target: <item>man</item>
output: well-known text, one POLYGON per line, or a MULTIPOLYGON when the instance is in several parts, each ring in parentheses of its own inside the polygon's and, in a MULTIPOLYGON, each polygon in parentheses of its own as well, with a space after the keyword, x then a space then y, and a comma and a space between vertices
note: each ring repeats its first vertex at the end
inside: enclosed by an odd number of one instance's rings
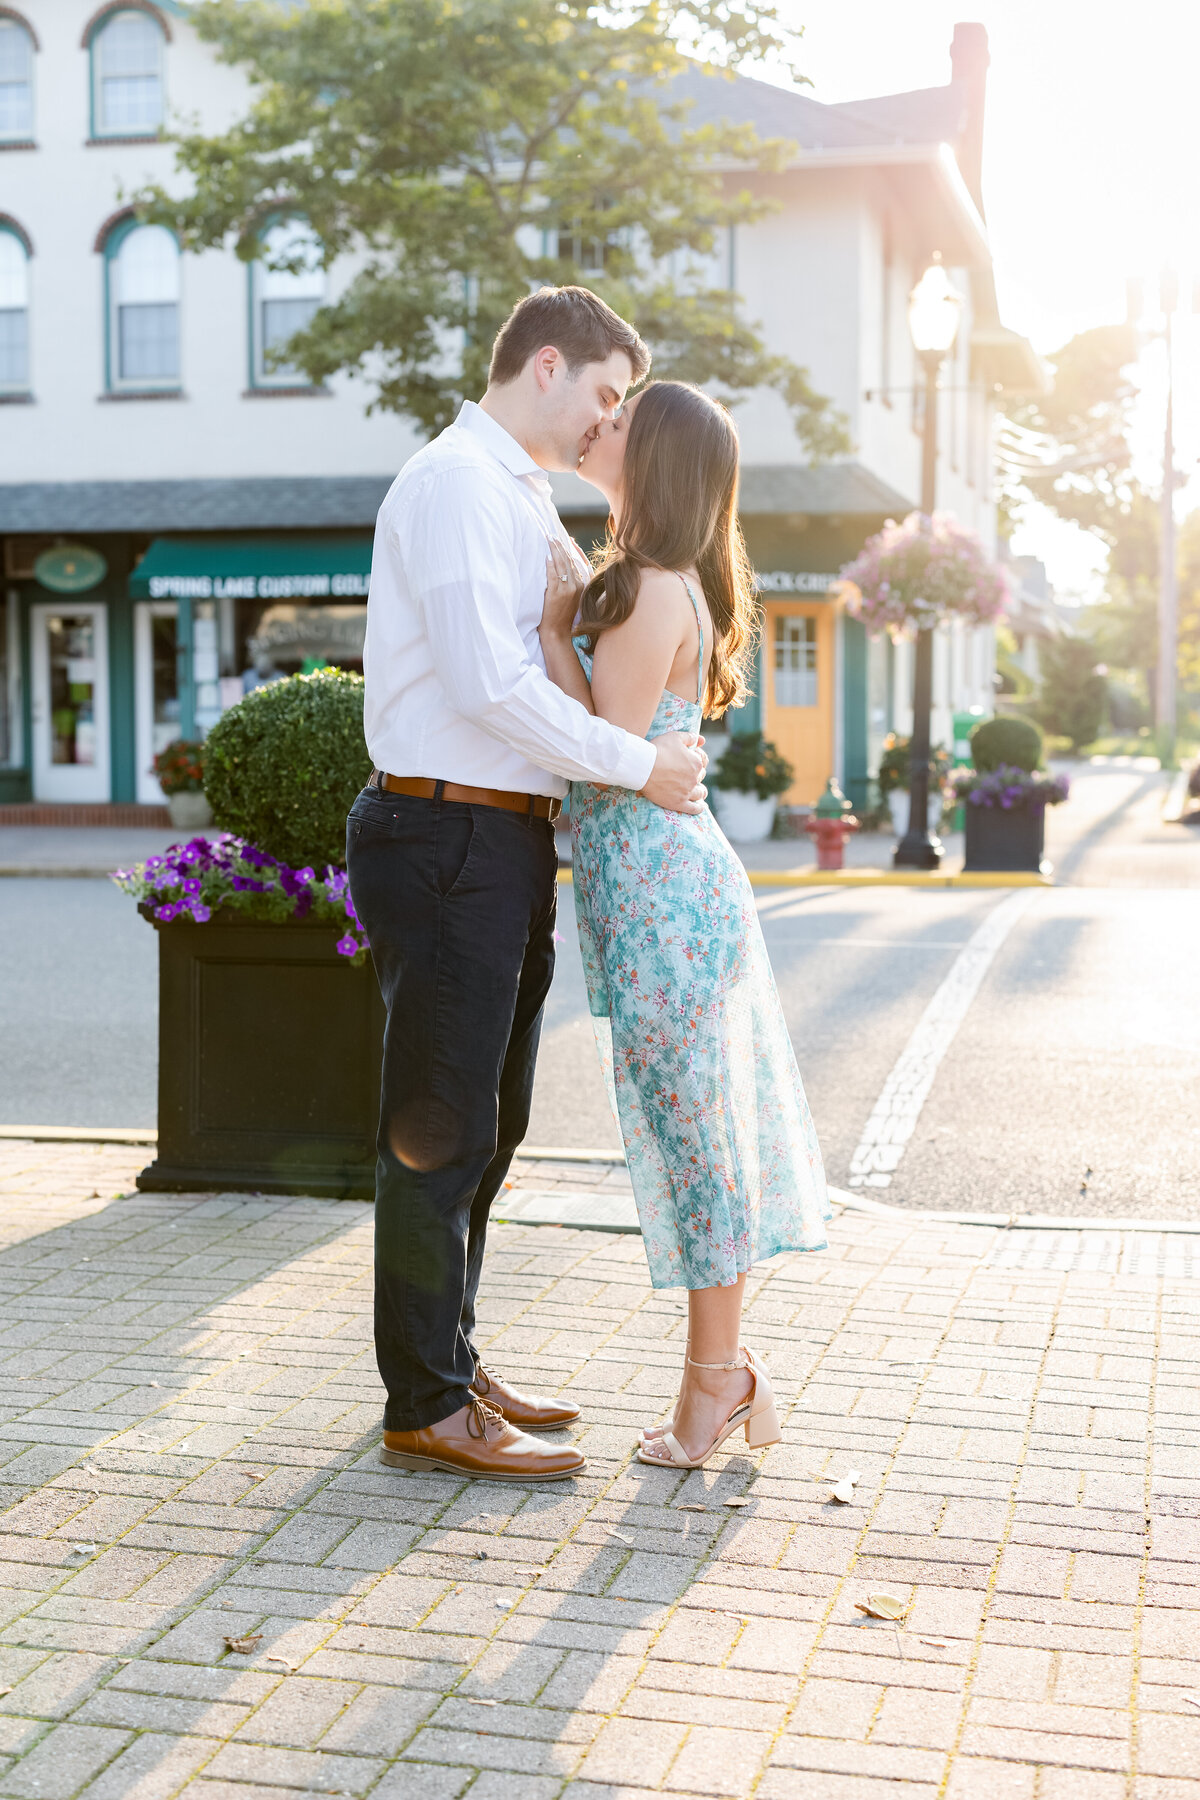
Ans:
POLYGON ((590 291, 570 287, 533 294, 518 304, 496 339, 486 395, 405 465, 380 509, 375 539, 365 653, 365 730, 375 772, 348 819, 348 863, 354 904, 369 938, 387 1010, 377 1167, 375 1337, 386 1398, 382 1460, 388 1464, 525 1482, 573 1475, 585 1460, 571 1445, 548 1445, 532 1435, 577 1419, 577 1407, 519 1393, 481 1367, 473 1346, 475 1306, 489 1211, 527 1126, 542 1011, 553 973, 557 862, 553 823, 569 778, 629 787, 666 808, 695 813, 703 807, 703 750, 674 733, 649 743, 594 717, 547 680, 538 641, 549 542, 564 539, 545 471, 575 469, 588 443, 650 364, 637 333, 590 291))

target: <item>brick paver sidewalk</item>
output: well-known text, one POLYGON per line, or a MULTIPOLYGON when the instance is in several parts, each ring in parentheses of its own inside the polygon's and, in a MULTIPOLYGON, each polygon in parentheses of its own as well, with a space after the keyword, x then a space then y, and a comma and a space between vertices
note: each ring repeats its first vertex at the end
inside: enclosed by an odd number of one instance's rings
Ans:
POLYGON ((570 1391, 584 1409, 585 1477, 532 1491, 386 1471, 375 1460, 381 1398, 370 1345, 370 1208, 302 1200, 114 1195, 126 1189, 145 1152, 0 1145, 3 1581, 0 1665, 0 1795, 17 1800, 274 1800, 325 1792, 403 1800, 632 1800, 647 1793, 787 1799, 1200 1800, 1200 1468, 1195 1375, 1200 1299, 1184 1239, 1017 1232, 840 1215, 826 1255, 780 1258, 752 1276, 747 1335, 768 1360, 786 1410, 785 1443, 753 1458, 736 1449, 704 1474, 672 1475, 631 1461, 636 1425, 661 1413, 675 1383, 684 1337, 680 1296, 650 1290, 638 1238, 510 1224, 496 1228, 484 1285, 489 1355, 507 1375, 570 1391), (855 1610, 881 1590, 907 1607, 899 1627, 855 1610), (860 1471, 850 1504, 828 1498, 828 1477, 860 1471))

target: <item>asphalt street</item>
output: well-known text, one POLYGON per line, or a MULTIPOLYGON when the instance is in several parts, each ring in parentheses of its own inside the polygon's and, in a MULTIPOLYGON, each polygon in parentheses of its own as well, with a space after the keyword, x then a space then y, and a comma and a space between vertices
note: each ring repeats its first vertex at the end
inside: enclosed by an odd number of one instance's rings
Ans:
MULTIPOLYGON (((1200 895, 1200 827, 1160 824, 1164 778, 1145 769, 1108 767, 1080 774, 1070 803, 1052 816, 1048 847, 1064 885, 1033 892, 994 953, 939 1061, 889 1186, 870 1192, 892 1204, 960 1210, 1200 1218, 1200 895)), ((763 927, 831 1179, 844 1186, 867 1120, 933 998, 961 975, 963 947, 1007 895, 1001 890, 887 890, 765 889, 758 895, 763 927)), ((156 980, 154 935, 121 893, 95 880, 11 879, 0 882, 0 923, 8 952, 0 972, 0 1124, 154 1125, 156 980)), ((618 1145, 595 1055, 568 888, 561 890, 559 965, 546 1018, 529 1143, 583 1149, 618 1145)))

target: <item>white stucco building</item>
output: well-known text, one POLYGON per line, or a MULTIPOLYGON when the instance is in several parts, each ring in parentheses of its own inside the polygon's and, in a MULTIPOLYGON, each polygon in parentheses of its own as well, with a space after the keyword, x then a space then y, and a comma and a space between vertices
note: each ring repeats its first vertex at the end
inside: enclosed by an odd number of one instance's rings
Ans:
MULTIPOLYGON (((173 116, 219 130, 247 109, 246 83, 199 41, 176 0, 25 0, 0 6, 0 661, 0 801, 156 801, 150 758, 169 738, 198 733, 264 672, 359 655, 374 513, 396 471, 420 439, 394 415, 366 416, 363 385, 339 378, 316 390, 265 354, 353 276, 353 260, 297 276, 272 275, 224 250, 184 256, 167 230, 138 224, 124 197, 150 180, 172 181, 174 156, 159 134, 173 116)), ((991 405, 994 387, 1036 380, 1033 356, 997 319, 978 181, 987 41, 974 26, 957 28, 953 80, 945 87, 834 108, 756 81, 688 77, 697 119, 725 113, 797 146, 785 172, 755 179, 779 204, 766 219, 728 235, 728 275, 773 348, 796 358, 847 417, 855 447, 849 458, 809 470, 781 402, 763 393, 738 408, 745 466, 742 519, 764 586, 765 632, 759 696, 750 709, 798 764, 795 800, 813 799, 830 771, 861 801, 883 731, 906 726, 907 660, 839 616, 826 596, 833 574, 886 515, 906 512, 918 498, 920 423, 904 304, 916 275, 937 250, 964 294, 963 323, 942 401, 939 501, 989 538, 993 534, 991 405)), ((988 633, 949 635, 938 656, 938 735, 947 734, 951 706, 990 703, 992 663, 988 633)), ((601 502, 577 477, 558 483, 563 513, 584 538, 602 524, 601 502)))

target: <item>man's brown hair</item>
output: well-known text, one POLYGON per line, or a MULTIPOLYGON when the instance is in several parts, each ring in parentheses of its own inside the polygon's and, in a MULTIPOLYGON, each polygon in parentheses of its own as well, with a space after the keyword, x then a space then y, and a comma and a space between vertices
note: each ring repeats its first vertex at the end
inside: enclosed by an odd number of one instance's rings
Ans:
POLYGON ((586 363, 605 361, 615 351, 623 351, 630 360, 635 384, 645 376, 651 363, 650 353, 636 331, 597 295, 581 286, 542 289, 518 301, 494 341, 488 382, 499 387, 515 380, 531 357, 543 347, 552 346, 561 351, 572 376, 586 363))

